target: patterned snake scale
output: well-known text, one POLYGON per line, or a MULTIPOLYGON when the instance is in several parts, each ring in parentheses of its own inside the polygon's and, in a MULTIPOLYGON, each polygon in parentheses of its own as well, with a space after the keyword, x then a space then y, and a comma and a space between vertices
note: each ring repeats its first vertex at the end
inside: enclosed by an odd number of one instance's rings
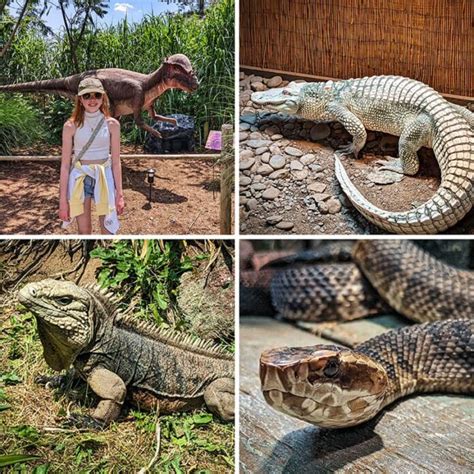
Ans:
POLYGON ((353 264, 301 266, 273 273, 271 287, 272 302, 280 315, 289 319, 321 320, 332 312, 344 320, 378 312, 375 294, 380 294, 388 305, 414 321, 423 323, 384 333, 350 349, 335 345, 320 345, 296 348, 276 348, 265 351, 260 357, 260 377, 265 400, 276 410, 319 426, 330 428, 342 428, 359 424, 372 418, 383 408, 394 401, 409 394, 428 392, 474 393, 474 344, 473 329, 474 273, 467 271, 459 270, 441 262, 409 241, 375 240, 356 243, 353 252, 353 264), (343 271, 335 267, 350 265, 343 271), (360 295, 368 291, 370 296, 360 295))

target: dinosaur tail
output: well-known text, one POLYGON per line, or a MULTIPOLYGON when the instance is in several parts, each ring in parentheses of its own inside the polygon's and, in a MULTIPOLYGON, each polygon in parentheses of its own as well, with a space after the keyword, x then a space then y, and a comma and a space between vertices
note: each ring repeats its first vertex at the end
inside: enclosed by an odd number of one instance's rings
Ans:
POLYGON ((70 81, 67 79, 53 79, 49 80, 43 80, 17 84, 3 85, 0 86, 0 92, 39 92, 63 95, 69 97, 74 97, 77 92, 77 81, 70 81))
POLYGON ((335 168, 336 176, 343 190, 356 209, 374 224, 392 233, 413 234, 431 234, 443 231, 459 222, 472 208, 474 197, 474 135, 470 129, 469 124, 456 114, 458 118, 454 125, 445 122, 445 126, 438 132, 433 144, 433 150, 440 164, 442 178, 440 186, 434 196, 422 205, 412 210, 404 212, 392 212, 380 209, 368 201, 352 183, 339 158, 335 156, 335 168))

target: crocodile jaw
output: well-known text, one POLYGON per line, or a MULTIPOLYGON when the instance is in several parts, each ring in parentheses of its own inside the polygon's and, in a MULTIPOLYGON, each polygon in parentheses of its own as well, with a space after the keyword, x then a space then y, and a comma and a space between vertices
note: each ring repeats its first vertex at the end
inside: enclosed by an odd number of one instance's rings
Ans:
POLYGON ((270 109, 289 114, 296 114, 299 108, 300 98, 300 90, 304 83, 298 83, 292 82, 285 87, 281 88, 270 89, 266 91, 253 93, 251 97, 251 101, 258 105, 262 105, 270 109))

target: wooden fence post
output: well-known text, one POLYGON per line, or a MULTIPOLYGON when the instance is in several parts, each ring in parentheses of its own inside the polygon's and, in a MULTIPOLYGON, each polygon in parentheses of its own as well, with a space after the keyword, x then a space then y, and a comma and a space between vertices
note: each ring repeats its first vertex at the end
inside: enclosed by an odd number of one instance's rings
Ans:
POLYGON ((221 129, 222 133, 221 169, 220 188, 220 234, 231 234, 232 224, 232 191, 234 183, 234 161, 233 138, 233 126, 229 124, 224 124, 221 129))

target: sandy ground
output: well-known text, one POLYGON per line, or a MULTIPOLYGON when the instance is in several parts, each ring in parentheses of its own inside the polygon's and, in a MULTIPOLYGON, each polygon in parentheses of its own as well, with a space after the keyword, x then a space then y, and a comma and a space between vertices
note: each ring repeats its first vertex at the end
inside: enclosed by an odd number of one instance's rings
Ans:
MULTIPOLYGON (((157 159, 153 160, 138 160, 124 159, 122 163, 123 169, 123 184, 126 207, 124 214, 120 218, 120 226, 119 234, 141 235, 200 234, 219 234, 219 170, 209 162, 188 159, 178 160, 157 159), (148 202, 148 192, 149 186, 146 180, 146 172, 148 168, 156 168, 155 182, 153 186, 151 206, 148 202)), ((77 230, 75 223, 66 230, 61 228, 61 223, 57 217, 59 185, 59 162, 22 162, 0 162, 0 234, 75 234, 77 230)), ((93 233, 98 234, 98 218, 93 216, 93 233)))

